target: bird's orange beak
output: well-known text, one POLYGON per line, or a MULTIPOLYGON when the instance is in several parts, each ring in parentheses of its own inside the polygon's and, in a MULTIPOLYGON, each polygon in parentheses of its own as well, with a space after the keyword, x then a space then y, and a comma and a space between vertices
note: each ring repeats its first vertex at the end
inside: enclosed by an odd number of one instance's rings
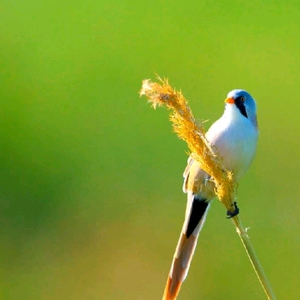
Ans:
POLYGON ((228 103, 233 104, 234 103, 234 99, 232 98, 226 98, 225 101, 225 103, 228 103))

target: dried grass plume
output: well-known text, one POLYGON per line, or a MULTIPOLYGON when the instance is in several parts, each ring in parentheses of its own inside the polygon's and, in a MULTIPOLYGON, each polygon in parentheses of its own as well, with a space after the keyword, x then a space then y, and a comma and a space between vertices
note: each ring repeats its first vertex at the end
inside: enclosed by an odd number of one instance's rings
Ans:
POLYGON ((184 97, 180 91, 177 91, 171 87, 166 79, 158 78, 159 84, 148 79, 144 80, 140 92, 140 96, 146 95, 153 108, 160 106, 165 106, 172 111, 170 114, 170 119, 173 125, 173 129, 177 133, 178 137, 186 142, 194 158, 201 163, 201 168, 210 174, 215 182, 216 190, 216 194, 221 202, 224 204, 227 210, 233 212, 236 187, 236 183, 233 178, 232 173, 228 171, 222 163, 222 158, 217 155, 217 149, 211 147, 205 136, 205 131, 201 122, 197 121, 194 117, 186 99, 184 97))

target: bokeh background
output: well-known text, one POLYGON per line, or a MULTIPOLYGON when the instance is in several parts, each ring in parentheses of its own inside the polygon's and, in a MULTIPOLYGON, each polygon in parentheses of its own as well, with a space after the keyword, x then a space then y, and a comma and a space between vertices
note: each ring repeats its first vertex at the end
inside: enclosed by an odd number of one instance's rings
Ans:
MULTIPOLYGON (((146 100, 138 95, 142 80, 155 77, 155 73, 169 78, 171 84, 182 91, 189 101, 194 113, 199 119, 208 120, 207 127, 223 113, 223 101, 228 91, 235 88, 248 89, 258 102, 260 134, 257 156, 250 170, 240 183, 239 204, 244 225, 251 228, 250 237, 279 300, 299 299, 300 235, 299 139, 300 1, 177 1, 100 1, 57 0, 49 1, 0 1, 0 192, 0 298, 5 300, 20 299, 67 300, 121 299, 140 300, 161 299, 166 279, 183 219, 186 199, 182 191, 182 173, 186 163, 186 145, 173 134, 166 109, 152 110, 146 100)), ((215 200, 203 231, 189 275, 178 299, 266 299, 253 271, 231 222, 227 220, 223 206, 215 200)))

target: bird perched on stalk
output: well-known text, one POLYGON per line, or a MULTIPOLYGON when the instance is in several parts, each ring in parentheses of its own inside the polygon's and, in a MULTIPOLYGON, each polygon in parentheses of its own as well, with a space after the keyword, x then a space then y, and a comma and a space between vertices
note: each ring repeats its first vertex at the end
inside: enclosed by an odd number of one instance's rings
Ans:
MULTIPOLYGON (((235 180, 238 181, 243 175, 249 167, 255 155, 258 136, 258 127, 256 111, 256 102, 249 93, 244 90, 237 89, 228 93, 225 103, 225 110, 221 118, 212 125, 206 134, 206 137, 211 146, 215 148, 219 156, 223 159, 223 163, 227 170, 231 171, 235 180)), ((163 300, 172 300, 176 299, 182 283, 186 278, 196 246, 198 237, 205 221, 208 210, 211 202, 215 197, 215 184, 209 174, 202 170, 199 162, 189 157, 187 166, 183 174, 184 178, 183 190, 187 195, 187 204, 184 223, 174 256, 164 292, 163 300)), ((235 212, 227 212, 228 217, 232 217, 238 214, 239 210, 235 203, 235 212)))

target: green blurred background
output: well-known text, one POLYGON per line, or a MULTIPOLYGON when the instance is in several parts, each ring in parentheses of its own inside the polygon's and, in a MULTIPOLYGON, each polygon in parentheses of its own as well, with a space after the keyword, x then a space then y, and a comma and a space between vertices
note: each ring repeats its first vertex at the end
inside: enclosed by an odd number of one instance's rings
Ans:
MULTIPOLYGON (((172 85, 183 91, 197 117, 207 121, 207 127, 222 114, 224 100, 228 91, 237 88, 247 89, 257 99, 260 134, 257 156, 250 170, 240 183, 239 204, 244 225, 251 227, 250 237, 278 299, 298 299, 300 294, 299 276, 300 258, 299 218, 300 210, 299 134, 300 6, 299 1, 165 1, 56 1, 28 1, 1 1, 0 6, 0 227, 0 299, 140 300, 161 299, 166 279, 183 219, 186 199, 182 191, 182 173, 186 163, 186 145, 173 134, 166 109, 152 110, 145 99, 137 95, 143 79, 155 77, 155 73, 169 78, 172 85)), ((221 204, 215 201, 208 217, 188 278, 181 291, 179 299, 266 299, 247 258, 238 237, 221 204)))

